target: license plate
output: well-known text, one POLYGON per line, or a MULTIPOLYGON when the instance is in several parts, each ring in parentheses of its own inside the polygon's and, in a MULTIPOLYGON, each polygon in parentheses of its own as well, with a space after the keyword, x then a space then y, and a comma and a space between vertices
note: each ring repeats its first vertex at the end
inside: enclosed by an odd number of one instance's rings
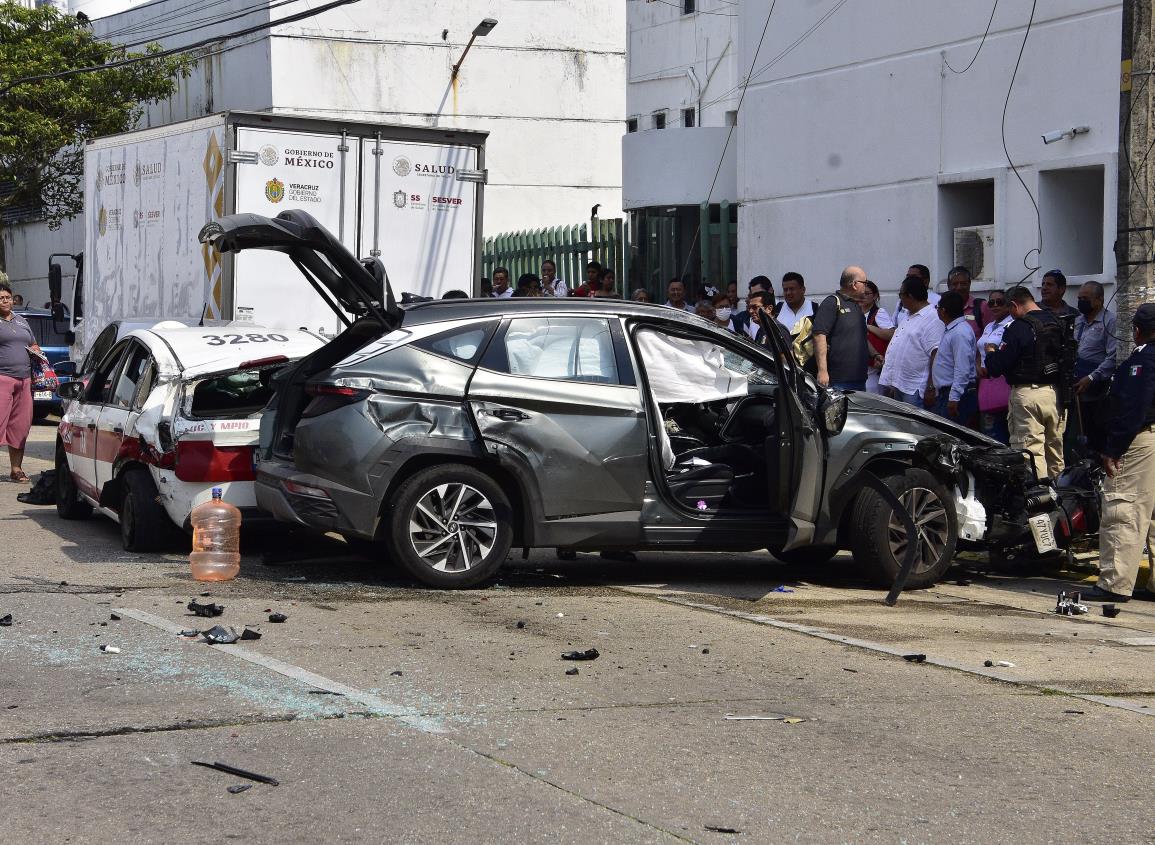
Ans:
POLYGON ((50 401, 53 397, 52 391, 34 391, 34 401, 50 401))
POLYGON ((1051 524, 1051 517, 1047 514, 1039 514, 1029 518, 1028 522, 1039 553, 1045 553, 1056 550, 1057 546, 1051 524))

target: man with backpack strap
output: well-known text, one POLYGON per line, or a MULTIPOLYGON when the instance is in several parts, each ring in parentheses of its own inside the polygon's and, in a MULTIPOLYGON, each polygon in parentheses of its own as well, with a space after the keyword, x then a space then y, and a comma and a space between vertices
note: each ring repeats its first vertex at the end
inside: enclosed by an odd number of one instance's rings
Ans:
POLYGON ((1063 433, 1065 425, 1065 410, 1059 394, 1064 337, 1062 324, 1051 312, 1039 308, 1028 288, 1017 286, 1007 292, 1011 312, 1015 319, 1005 330, 1001 345, 996 349, 992 343, 986 347, 986 368, 991 377, 1005 376, 1010 388, 1008 407, 1011 447, 1028 450, 1033 456, 1038 477, 1056 479, 1064 469, 1063 448, 1063 433))

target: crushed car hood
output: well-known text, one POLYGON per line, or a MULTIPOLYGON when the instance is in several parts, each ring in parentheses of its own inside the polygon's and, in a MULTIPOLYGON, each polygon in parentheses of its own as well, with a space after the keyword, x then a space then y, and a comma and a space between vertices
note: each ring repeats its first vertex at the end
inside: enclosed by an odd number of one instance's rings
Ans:
MULTIPOLYGON (((927 436, 947 434, 967 445, 976 446, 1002 446, 997 441, 937 415, 917 408, 906 403, 863 391, 856 391, 848 394, 850 415, 858 417, 877 416, 893 421, 903 421, 902 428, 913 434, 927 436)), ((876 428, 881 426, 873 425, 867 427, 876 428)))

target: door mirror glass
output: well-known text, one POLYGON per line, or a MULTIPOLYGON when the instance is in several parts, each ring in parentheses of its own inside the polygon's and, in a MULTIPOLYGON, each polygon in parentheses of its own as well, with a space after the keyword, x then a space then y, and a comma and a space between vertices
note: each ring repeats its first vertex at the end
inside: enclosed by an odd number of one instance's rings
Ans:
POLYGON ((85 384, 79 381, 71 381, 59 385, 57 392, 62 399, 69 400, 74 400, 80 398, 84 391, 85 384))
POLYGON ((62 376, 71 378, 75 377, 77 370, 77 366, 75 362, 70 360, 60 362, 54 365, 54 370, 58 376, 62 376))
POLYGON ((819 411, 825 431, 832 436, 840 434, 846 422, 848 411, 848 399, 841 391, 823 390, 819 403, 819 411))

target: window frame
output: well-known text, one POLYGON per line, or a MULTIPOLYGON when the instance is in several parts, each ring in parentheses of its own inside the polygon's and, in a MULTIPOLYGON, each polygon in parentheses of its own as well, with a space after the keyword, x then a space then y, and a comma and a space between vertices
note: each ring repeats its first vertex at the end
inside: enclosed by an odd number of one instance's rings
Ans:
POLYGON ((134 410, 139 408, 138 401, 141 387, 149 373, 149 369, 155 365, 151 351, 138 341, 128 339, 127 350, 117 371, 116 382, 109 401, 102 404, 124 410, 134 410), (133 387, 132 395, 125 401, 117 398, 116 393, 128 365, 138 353, 143 355, 143 364, 138 378, 133 387))
POLYGON ((126 338, 113 345, 102 359, 96 364, 91 373, 90 381, 85 390, 84 399, 85 404, 109 405, 114 390, 126 358, 127 352, 131 347, 131 340, 126 338), (106 381, 111 383, 108 398, 104 396, 105 389, 104 385, 106 381), (102 372, 108 373, 109 379, 100 379, 102 372), (103 365, 107 362, 111 362, 109 370, 104 370, 103 365))
POLYGON ((441 332, 411 341, 409 345, 426 353, 467 366, 474 366, 483 356, 491 342, 501 322, 498 318, 493 318, 481 323, 473 323, 448 329, 441 332), (474 354, 469 358, 462 358, 449 353, 436 350, 432 348, 433 344, 441 340, 457 335, 475 331, 480 329, 485 332, 474 354))

